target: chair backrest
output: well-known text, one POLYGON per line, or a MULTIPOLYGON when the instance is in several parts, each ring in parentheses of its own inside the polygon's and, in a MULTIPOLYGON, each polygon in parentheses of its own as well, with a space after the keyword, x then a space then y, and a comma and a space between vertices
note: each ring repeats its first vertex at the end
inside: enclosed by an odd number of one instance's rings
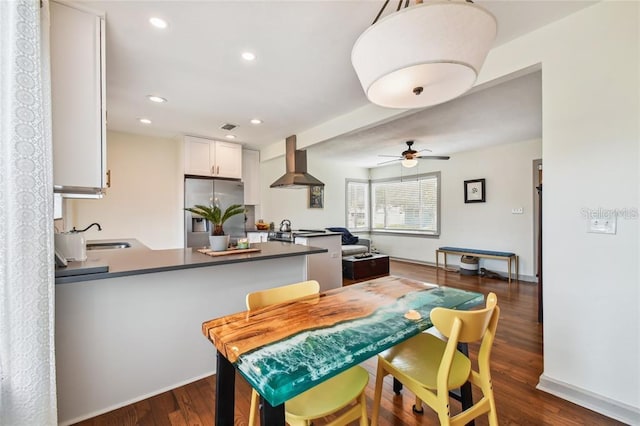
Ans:
POLYGON ((493 323, 492 319, 496 316, 496 326, 499 313, 499 308, 497 305, 497 297, 493 292, 487 296, 485 308, 480 310, 465 311, 443 308, 434 308, 431 312, 430 316, 433 324, 442 334, 448 338, 452 338, 452 332, 456 333, 455 339, 459 342, 467 343, 477 341, 483 338, 488 327, 493 323), (455 323, 459 321, 461 327, 454 327, 455 323))
POLYGON ((446 393, 447 383, 458 342, 466 343, 481 340, 480 346, 477 357, 477 361, 480 381, 486 385, 490 383, 490 357, 499 317, 500 309, 497 303, 497 297, 493 292, 487 296, 485 309, 470 311, 462 311, 440 308, 432 309, 431 318, 433 323, 439 331, 449 339, 438 372, 438 393, 442 391, 446 393))
POLYGON ((311 280, 302 282, 249 293, 246 297, 246 305, 248 310, 252 310, 257 309, 271 305, 288 301, 319 293, 319 283, 315 280, 311 280))

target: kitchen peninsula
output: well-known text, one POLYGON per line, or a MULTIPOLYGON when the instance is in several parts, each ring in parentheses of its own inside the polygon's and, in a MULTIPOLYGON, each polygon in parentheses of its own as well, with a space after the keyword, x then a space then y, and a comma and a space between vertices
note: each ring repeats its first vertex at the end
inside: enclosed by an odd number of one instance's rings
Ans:
POLYGON ((211 257, 191 249, 151 250, 135 240, 118 240, 130 243, 130 248, 103 250, 90 250, 84 266, 107 263, 108 272, 56 278, 56 358, 59 422, 64 425, 76 422, 199 379, 215 373, 215 357, 211 352, 210 344, 201 335, 200 329, 203 321, 245 310, 245 295, 252 291, 305 280, 307 276, 307 256, 327 252, 327 249, 280 242, 268 242, 251 245, 260 252, 211 257))

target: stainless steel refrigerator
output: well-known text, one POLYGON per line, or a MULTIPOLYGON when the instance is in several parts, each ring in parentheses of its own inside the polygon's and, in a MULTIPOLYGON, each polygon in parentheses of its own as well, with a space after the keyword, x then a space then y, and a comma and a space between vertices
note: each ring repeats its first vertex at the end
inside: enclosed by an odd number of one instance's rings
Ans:
MULTIPOLYGON (((219 205, 223 210, 233 204, 244 204, 244 192, 243 183, 238 181, 206 178, 187 177, 185 181, 185 198, 184 207, 192 207, 196 205, 219 205)), ((209 245, 208 237, 211 233, 211 224, 202 218, 185 210, 185 247, 204 247, 209 245)), ((225 234, 230 235, 232 241, 246 236, 245 227, 245 215, 240 214, 232 217, 224 223, 225 234)))

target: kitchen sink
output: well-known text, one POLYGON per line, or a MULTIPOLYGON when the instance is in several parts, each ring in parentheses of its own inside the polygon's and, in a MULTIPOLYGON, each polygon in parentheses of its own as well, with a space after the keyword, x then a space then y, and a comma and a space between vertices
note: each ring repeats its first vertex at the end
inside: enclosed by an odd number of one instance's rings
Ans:
POLYGON ((86 250, 96 250, 117 249, 122 249, 131 247, 130 243, 126 242, 105 242, 101 243, 86 243, 86 250))

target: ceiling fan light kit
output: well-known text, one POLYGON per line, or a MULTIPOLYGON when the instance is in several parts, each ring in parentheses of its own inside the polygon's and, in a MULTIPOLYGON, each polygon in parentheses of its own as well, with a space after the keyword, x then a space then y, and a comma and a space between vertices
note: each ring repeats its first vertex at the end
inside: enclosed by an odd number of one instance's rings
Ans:
POLYGON ((401 161, 402 166, 406 168, 410 168, 414 167, 418 164, 418 160, 414 158, 410 159, 405 159, 401 161))
POLYGON ((368 99, 373 103, 384 107, 409 109, 437 105, 462 95, 472 87, 497 33, 497 21, 490 12, 470 2, 458 0, 434 0, 402 9, 374 23, 357 40, 352 51, 352 64, 368 99))

